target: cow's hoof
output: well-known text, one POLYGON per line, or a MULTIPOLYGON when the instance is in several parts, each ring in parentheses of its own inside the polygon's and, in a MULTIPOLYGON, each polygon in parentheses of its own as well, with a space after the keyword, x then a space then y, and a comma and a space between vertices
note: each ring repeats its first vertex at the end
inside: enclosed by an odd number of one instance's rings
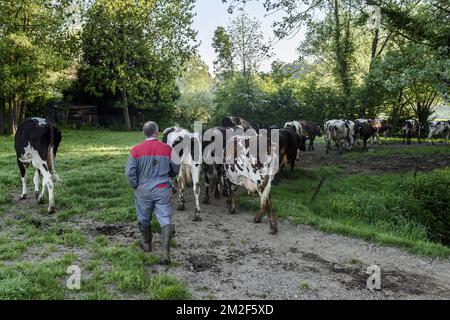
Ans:
POLYGON ((254 223, 261 223, 262 219, 260 218, 256 218, 256 216, 253 220, 254 223))
POLYGON ((234 208, 229 210, 229 214, 236 214, 236 209, 234 208))
POLYGON ((26 193, 25 195, 20 195, 22 196, 18 199, 21 200, 26 200, 27 196, 26 193))
POLYGON ((37 202, 39 198, 39 192, 37 191, 35 191, 35 198, 37 202))
POLYGON ((178 211, 184 211, 185 210, 185 206, 183 205, 178 205, 177 208, 178 211))
POLYGON ((43 204, 44 202, 44 198, 42 197, 38 197, 37 202, 39 204, 43 204))
POLYGON ((278 230, 277 226, 272 226, 271 225, 269 234, 273 235, 277 233, 278 231, 278 230))
POLYGON ((55 211, 55 207, 50 207, 48 210, 48 214, 54 214, 56 210, 55 211))
POLYGON ((193 222, 198 222, 202 221, 201 217, 197 214, 194 214, 191 219, 193 222))

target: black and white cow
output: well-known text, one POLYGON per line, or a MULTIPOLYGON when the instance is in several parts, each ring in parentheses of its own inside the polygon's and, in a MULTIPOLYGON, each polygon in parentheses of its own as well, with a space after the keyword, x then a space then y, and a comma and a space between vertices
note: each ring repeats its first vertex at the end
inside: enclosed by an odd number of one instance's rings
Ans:
MULTIPOLYGON (((302 126, 300 121, 293 120, 295 121, 286 122, 284 126, 284 129, 292 129, 298 135, 299 139, 298 147, 296 153, 296 159, 300 161, 300 146, 303 145, 304 147, 306 138, 305 137, 302 126)), ((302 151, 306 151, 305 147, 302 151)))
POLYGON ((427 140, 429 142, 431 141, 432 144, 434 144, 433 139, 434 136, 442 136, 442 138, 446 140, 446 144, 448 144, 449 137, 450 133, 450 120, 446 120, 448 121, 431 121, 429 124, 429 134, 427 140))
POLYGON ((229 206, 230 213, 235 213, 235 203, 232 185, 242 186, 250 193, 258 193, 260 198, 260 208, 254 219, 255 224, 262 222, 262 216, 267 210, 270 224, 270 233, 274 234, 278 232, 277 223, 272 209, 271 192, 272 182, 278 170, 279 156, 277 149, 277 144, 267 137, 259 135, 237 135, 228 140, 226 146, 225 168, 226 182, 229 194, 229 206), (265 151, 259 147, 253 149, 252 146, 262 146, 266 144, 265 151))
POLYGON ((411 143, 411 138, 415 135, 417 135, 418 141, 420 144, 420 137, 421 125, 417 120, 411 119, 407 119, 404 123, 402 130, 403 134, 403 144, 405 144, 405 140, 408 145, 411 143))
POLYGON ((325 135, 326 153, 328 154, 331 147, 331 141, 334 141, 338 148, 340 155, 342 152, 342 147, 346 147, 347 150, 351 150, 354 143, 354 138, 355 134, 354 129, 354 122, 350 120, 333 119, 325 122, 324 127, 325 135))
POLYGON ((49 203, 48 212, 52 214, 55 210, 54 191, 54 180, 60 180, 55 169, 55 159, 58 148, 62 138, 61 131, 42 118, 35 117, 25 119, 18 127, 15 136, 15 148, 17 156, 17 163, 19 167, 22 183, 22 190, 21 199, 25 199, 27 195, 27 187, 26 182, 27 178, 26 173, 27 168, 31 164, 35 171, 33 180, 35 188, 35 196, 38 203, 42 203, 46 188, 48 191, 49 203), (42 178, 42 189, 39 194, 39 185, 40 175, 42 178))
POLYGON ((225 177, 224 166, 224 158, 227 133, 226 135, 227 130, 234 130, 235 129, 244 130, 241 128, 214 127, 204 130, 202 142, 203 158, 203 166, 205 186, 204 198, 202 203, 206 204, 210 204, 210 194, 213 193, 215 198, 220 198, 221 194, 228 196, 224 181, 225 177), (218 148, 214 148, 216 144, 218 148))
POLYGON ((186 152, 181 151, 179 155, 180 166, 180 170, 176 180, 176 185, 178 193, 178 205, 177 210, 184 210, 185 208, 184 189, 192 186, 195 200, 195 211, 192 219, 195 221, 200 221, 200 203, 199 199, 200 195, 201 158, 202 154, 200 138, 198 133, 192 133, 183 128, 175 127, 171 127, 164 130, 164 132, 162 141, 175 148, 188 151, 186 152))

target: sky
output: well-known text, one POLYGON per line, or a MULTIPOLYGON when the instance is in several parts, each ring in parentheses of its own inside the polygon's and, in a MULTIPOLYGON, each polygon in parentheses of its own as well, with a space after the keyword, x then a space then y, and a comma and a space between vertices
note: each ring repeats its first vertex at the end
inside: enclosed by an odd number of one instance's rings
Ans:
MULTIPOLYGON (((200 43, 198 50, 201 57, 209 67, 212 74, 213 70, 213 62, 215 58, 215 52, 211 45, 215 29, 219 26, 227 27, 230 20, 240 13, 238 10, 232 14, 227 13, 228 6, 222 3, 222 0, 197 0, 195 9, 194 10, 196 14, 193 27, 198 33, 197 38, 200 43)), ((261 71, 269 71, 272 61, 277 60, 285 62, 291 62, 297 59, 298 55, 296 50, 301 41, 304 39, 304 28, 294 36, 285 40, 277 40, 273 48, 274 56, 263 62, 261 66, 261 71)), ((261 27, 266 41, 275 39, 272 27, 272 23, 278 20, 280 15, 267 15, 261 1, 252 2, 245 4, 245 12, 251 17, 257 18, 261 23, 261 27)))

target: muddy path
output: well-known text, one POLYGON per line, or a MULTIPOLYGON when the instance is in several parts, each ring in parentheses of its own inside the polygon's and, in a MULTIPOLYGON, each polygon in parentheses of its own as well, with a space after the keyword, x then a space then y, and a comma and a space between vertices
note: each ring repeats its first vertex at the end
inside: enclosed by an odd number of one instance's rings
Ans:
POLYGON ((450 299, 450 261, 440 261, 415 256, 394 248, 383 247, 357 239, 321 232, 307 226, 292 224, 286 221, 279 221, 279 233, 274 236, 268 235, 269 227, 266 217, 261 224, 254 224, 250 213, 241 211, 234 215, 229 215, 222 201, 217 200, 211 205, 203 206, 202 221, 193 223, 189 220, 189 212, 175 212, 175 222, 177 226, 176 245, 173 251, 177 267, 167 268, 167 272, 186 282, 192 291, 195 298, 216 299, 394 299, 437 298, 450 299), (366 289, 367 269, 371 265, 378 265, 381 270, 382 290, 373 292, 366 289))
MULTIPOLYGON (((404 145, 400 144, 376 145, 368 144, 368 151, 362 151, 360 146, 355 146, 351 153, 356 153, 361 154, 361 157, 353 158, 347 158, 339 154, 334 147, 329 154, 325 154, 325 144, 315 146, 315 152, 305 152, 301 153, 301 159, 295 166, 305 168, 328 165, 338 166, 344 170, 343 174, 346 175, 365 172, 371 174, 381 174, 389 172, 392 173, 417 170, 420 171, 427 171, 450 166, 450 153, 418 154, 401 154, 403 150, 410 150, 416 148, 430 146, 426 144, 418 144, 404 145), (401 153, 382 156, 377 156, 377 151, 389 149, 401 153)), ((436 144, 434 148, 450 149, 450 145, 440 144, 436 144)))

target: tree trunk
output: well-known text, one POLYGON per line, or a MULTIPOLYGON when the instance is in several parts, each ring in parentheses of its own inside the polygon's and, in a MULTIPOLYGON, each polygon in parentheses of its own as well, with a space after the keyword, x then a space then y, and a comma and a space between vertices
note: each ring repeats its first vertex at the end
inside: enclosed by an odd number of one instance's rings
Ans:
POLYGON ((129 113, 128 107, 127 96, 125 89, 124 91, 123 89, 122 94, 123 113, 125 125, 128 131, 129 130, 130 132, 131 128, 131 125, 129 113))
POLYGON ((13 108, 12 106, 13 111, 12 114, 13 116, 11 126, 13 136, 14 135, 16 134, 18 121, 20 110, 20 106, 17 97, 14 97, 12 104, 13 108))
POLYGON ((14 124, 14 112, 13 103, 11 98, 9 98, 8 103, 9 106, 8 111, 8 134, 12 134, 14 133, 13 126, 14 128, 13 122, 14 124))
POLYGON ((20 107, 17 123, 21 123, 25 118, 26 114, 26 102, 24 99, 24 101, 19 103, 20 107))
POLYGON ((5 118, 6 104, 6 100, 4 95, 3 94, 0 98, 0 135, 2 135, 4 134, 6 130, 5 125, 5 118))
POLYGON ((342 87, 343 95, 348 99, 350 95, 349 69, 348 60, 347 60, 349 52, 342 49, 347 49, 349 39, 349 30, 346 30, 345 39, 346 43, 343 43, 342 37, 340 16, 339 7, 339 0, 334 0, 334 17, 335 27, 334 34, 335 50, 334 54, 335 54, 337 73, 338 79, 342 87))

